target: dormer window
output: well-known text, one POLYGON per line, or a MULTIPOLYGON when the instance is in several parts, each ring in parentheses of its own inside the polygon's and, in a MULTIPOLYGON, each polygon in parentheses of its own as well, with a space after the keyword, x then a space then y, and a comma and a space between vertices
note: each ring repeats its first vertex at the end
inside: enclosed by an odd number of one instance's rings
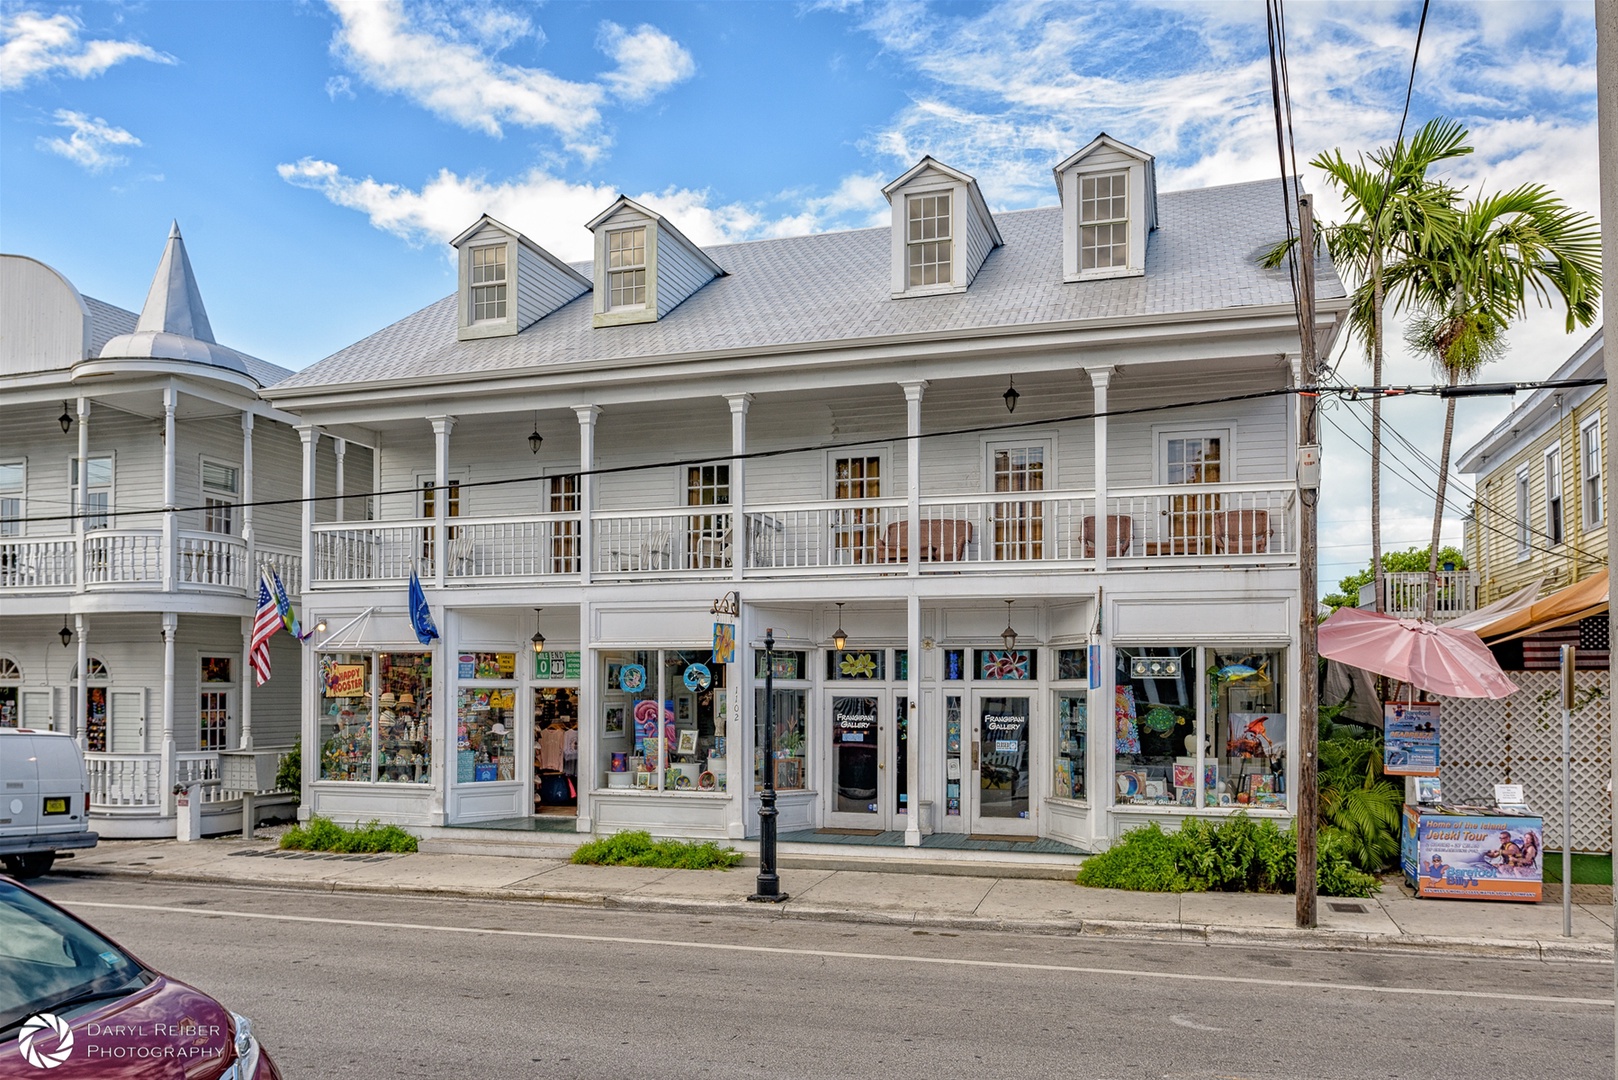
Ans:
POLYGON ((1088 270, 1127 266, 1128 236, 1128 175, 1125 171, 1079 177, 1080 201, 1079 205, 1081 269, 1088 270))
POLYGON ((911 288, 951 283, 952 279, 953 256, 951 202, 950 193, 908 197, 907 248, 908 284, 911 288))
POLYGON ((608 270, 610 297, 609 302, 610 309, 643 308, 646 304, 646 228, 639 227, 608 232, 608 270))
POLYGON ((471 294, 474 323, 506 319, 506 246, 502 244, 473 248, 471 252, 471 294))
POLYGON ((1053 171, 1063 209, 1062 220, 1063 242, 1062 270, 1065 283, 1144 275, 1150 234, 1156 227, 1155 165, 1152 156, 1101 133, 1091 143, 1056 166, 1053 171))

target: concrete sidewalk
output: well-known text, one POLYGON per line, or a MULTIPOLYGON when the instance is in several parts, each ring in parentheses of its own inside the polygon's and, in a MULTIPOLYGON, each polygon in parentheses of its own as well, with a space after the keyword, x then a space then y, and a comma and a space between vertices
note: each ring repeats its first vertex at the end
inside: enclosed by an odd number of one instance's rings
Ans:
POLYGON ((124 877, 162 883, 198 883, 559 903, 637 910, 875 922, 918 927, 1116 936, 1209 943, 1244 943, 1339 949, 1420 949, 1462 954, 1565 960, 1612 960, 1614 935, 1611 903, 1575 903, 1572 938, 1562 937, 1560 885, 1549 885, 1541 904, 1418 900, 1392 881, 1368 901, 1321 897, 1317 931, 1295 929, 1293 896, 1219 893, 1156 894, 1082 888, 1067 881, 941 873, 894 873, 840 869, 783 869, 780 874, 785 904, 752 904, 744 898, 754 890, 756 868, 719 872, 572 865, 561 859, 462 854, 344 855, 278 851, 274 840, 225 837, 186 844, 170 841, 109 841, 56 865, 58 875, 124 877))

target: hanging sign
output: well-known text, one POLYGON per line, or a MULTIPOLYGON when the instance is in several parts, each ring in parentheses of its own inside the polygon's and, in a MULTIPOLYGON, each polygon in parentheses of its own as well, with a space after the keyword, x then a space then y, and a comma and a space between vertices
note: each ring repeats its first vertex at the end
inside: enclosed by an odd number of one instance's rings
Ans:
POLYGON ((637 664, 624 664, 619 668, 618 682, 619 688, 628 693, 638 693, 646 688, 647 673, 644 666, 637 664))
POLYGON ((713 625, 713 640, 712 649, 714 661, 720 664, 727 664, 733 662, 735 649, 735 624, 716 621, 713 625))
POLYGON ((321 672, 325 697, 358 697, 364 693, 366 668, 365 664, 344 664, 322 659, 321 672))
POLYGON ((705 690, 712 684, 712 674, 706 665, 699 663, 693 663, 688 665, 683 674, 683 682, 687 689, 698 692, 705 690))
POLYGON ((1440 774, 1439 702, 1386 702, 1384 706, 1384 772, 1389 775, 1436 777, 1440 774))

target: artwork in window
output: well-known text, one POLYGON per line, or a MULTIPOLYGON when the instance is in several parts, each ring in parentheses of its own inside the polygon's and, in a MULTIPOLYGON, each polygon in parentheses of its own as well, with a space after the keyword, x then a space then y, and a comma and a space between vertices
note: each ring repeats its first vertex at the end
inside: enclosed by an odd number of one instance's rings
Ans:
POLYGON ((885 678, 885 650, 829 650, 828 655, 829 677, 835 680, 880 680, 885 678))
POLYGON ((232 660, 228 657, 210 657, 206 656, 201 658, 201 681, 205 683, 232 683, 232 660))
POLYGON ((1035 677, 1033 650, 978 650, 978 678, 984 680, 1027 680, 1035 677))

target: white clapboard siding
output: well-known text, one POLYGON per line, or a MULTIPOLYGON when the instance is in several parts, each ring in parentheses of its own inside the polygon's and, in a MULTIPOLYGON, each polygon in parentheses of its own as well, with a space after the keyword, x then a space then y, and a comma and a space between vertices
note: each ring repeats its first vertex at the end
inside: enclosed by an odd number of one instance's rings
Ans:
POLYGON ((518 326, 523 329, 589 291, 587 287, 575 277, 563 271, 526 245, 520 243, 516 246, 517 254, 516 283, 518 326))
POLYGON ((989 228, 972 206, 968 205, 965 209, 966 227, 966 281, 970 284, 994 247, 994 240, 989 228))
POLYGON ((656 260, 657 282, 656 286, 658 317, 662 317, 713 279, 714 275, 709 265, 659 223, 656 260))

